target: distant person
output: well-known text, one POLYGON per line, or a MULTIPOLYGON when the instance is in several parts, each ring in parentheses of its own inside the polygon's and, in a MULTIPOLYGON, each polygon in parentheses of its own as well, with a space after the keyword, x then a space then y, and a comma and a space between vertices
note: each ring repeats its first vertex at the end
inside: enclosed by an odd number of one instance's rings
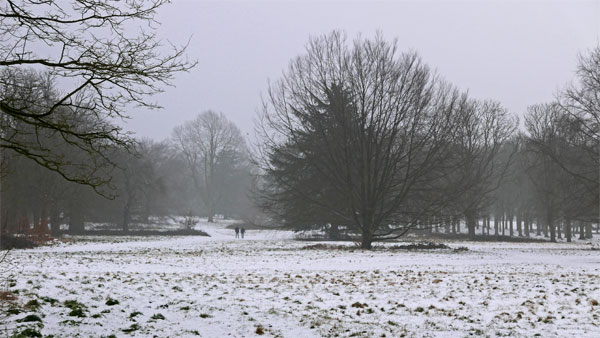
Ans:
POLYGON ((241 233, 241 237, 243 240, 245 232, 246 231, 245 228, 242 227, 240 231, 241 233))
MULTIPOLYGON (((239 238, 240 228, 236 226, 235 231, 235 238, 239 238)), ((243 231, 242 233, 242 239, 243 237, 243 231)))

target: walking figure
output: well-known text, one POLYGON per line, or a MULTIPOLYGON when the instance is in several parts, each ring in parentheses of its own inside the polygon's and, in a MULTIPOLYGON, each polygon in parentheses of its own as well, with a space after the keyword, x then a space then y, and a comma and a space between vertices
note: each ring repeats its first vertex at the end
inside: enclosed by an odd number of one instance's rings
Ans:
MULTIPOLYGON (((240 228, 236 226, 235 231, 235 238, 239 238, 239 236, 240 228)), ((243 231, 242 233, 242 238, 243 236, 243 231)))
POLYGON ((241 233, 241 237, 243 240, 245 232, 245 228, 242 227, 240 231, 241 233))

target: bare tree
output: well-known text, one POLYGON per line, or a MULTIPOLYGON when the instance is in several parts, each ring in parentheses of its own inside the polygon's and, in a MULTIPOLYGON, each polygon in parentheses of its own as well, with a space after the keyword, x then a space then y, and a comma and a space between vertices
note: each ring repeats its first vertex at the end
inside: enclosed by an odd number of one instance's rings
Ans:
POLYGON ((453 158, 458 168, 458 177, 453 178, 457 183, 457 191, 453 193, 455 199, 453 205, 464 215, 470 238, 474 238, 477 219, 481 213, 488 209, 492 202, 493 194, 507 174, 516 149, 508 144, 509 139, 513 134, 516 128, 517 122, 500 103, 492 101, 486 101, 466 100, 459 111, 457 121, 457 130, 453 150, 453 158), (508 146, 513 150, 508 149, 508 156, 499 156, 502 150, 508 146))
POLYGON ((51 78, 59 78, 66 90, 53 90, 58 95, 42 100, 34 96, 24 96, 0 95, 0 119, 2 126, 0 137, 0 149, 10 149, 61 175, 68 180, 96 187, 105 183, 109 178, 66 168, 62 157, 44 144, 25 142, 14 135, 19 132, 15 125, 28 125, 33 136, 50 133, 56 137, 89 153, 92 157, 107 160, 104 154, 107 147, 130 147, 131 141, 119 128, 105 122, 112 119, 126 117, 123 107, 133 104, 156 109, 158 104, 148 101, 150 96, 162 91, 165 85, 169 85, 174 73, 187 70, 195 64, 182 59, 185 48, 173 47, 169 54, 155 35, 155 17, 158 9, 166 4, 168 0, 134 0, 122 2, 110 2, 89 0, 56 1, 18 0, 6 0, 0 6, 0 86, 8 90, 23 87, 34 90, 39 84, 21 82, 22 67, 32 67, 51 78), (85 116, 88 128, 81 128, 81 120, 65 119, 64 114, 85 116))
POLYGON ((439 206, 439 200, 430 191, 444 173, 439 167, 448 155, 445 151, 450 143, 455 126, 454 118, 461 95, 431 72, 415 53, 399 54, 395 43, 387 43, 380 35, 372 40, 357 38, 350 47, 340 31, 329 35, 313 38, 309 42, 305 54, 294 59, 281 79, 270 86, 258 129, 262 142, 260 161, 262 169, 281 190, 291 190, 289 195, 297 197, 299 203, 309 206, 305 212, 315 209, 328 213, 331 221, 340 221, 361 236, 361 247, 369 250, 374 240, 401 236, 421 217, 439 206), (305 169, 296 171, 301 175, 307 174, 321 176, 308 188, 280 169, 282 156, 286 156, 287 165, 305 169), (321 194, 314 189, 315 184, 322 184, 321 194))
POLYGON ((173 139, 185 159, 188 168, 195 186, 199 192, 208 214, 208 221, 212 223, 221 194, 220 186, 225 182, 220 182, 218 178, 222 177, 219 172, 219 166, 225 158, 230 156, 234 153, 245 153, 245 142, 238 128, 221 113, 206 111, 199 114, 195 119, 175 128, 173 134, 173 139))

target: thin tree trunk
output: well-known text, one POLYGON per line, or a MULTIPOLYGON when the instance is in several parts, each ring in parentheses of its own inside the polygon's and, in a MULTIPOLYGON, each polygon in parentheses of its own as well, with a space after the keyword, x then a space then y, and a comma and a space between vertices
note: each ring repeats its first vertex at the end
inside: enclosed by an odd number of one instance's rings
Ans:
POLYGON ((564 226, 565 224, 565 233, 567 243, 572 241, 571 224, 571 220, 567 218, 565 220, 564 226))
POLYGON ((586 233, 586 239, 591 239, 593 238, 592 229, 592 223, 590 222, 586 222, 586 227, 585 225, 586 233))
POLYGON ((550 236, 550 241, 552 242, 556 242, 556 232, 555 227, 553 221, 553 215, 551 211, 549 210, 547 213, 546 220, 547 228, 549 228, 550 236))
POLYGON ((465 217, 466 225, 468 230, 468 234, 470 239, 475 239, 475 233, 476 223, 477 221, 475 213, 472 211, 468 211, 466 212, 465 213, 465 217))
POLYGON ((499 234, 499 223, 498 225, 499 217, 497 213, 494 217, 494 231, 495 236, 498 236, 499 234))
POLYGON ((50 213, 51 233, 52 237, 56 237, 59 235, 60 231, 60 214, 55 204, 54 203, 51 207, 50 213))

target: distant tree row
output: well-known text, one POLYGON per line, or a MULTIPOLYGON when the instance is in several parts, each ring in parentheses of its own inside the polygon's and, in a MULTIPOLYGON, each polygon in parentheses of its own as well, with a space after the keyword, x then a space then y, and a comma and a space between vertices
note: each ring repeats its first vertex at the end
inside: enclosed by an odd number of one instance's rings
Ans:
POLYGON ((597 48, 581 60, 578 74, 581 83, 567 88, 556 103, 531 107, 525 119, 526 133, 517 133, 518 122, 499 102, 476 100, 461 92, 432 71, 415 53, 398 53, 396 43, 387 43, 380 35, 371 40, 360 38, 348 44, 342 33, 335 33, 311 39, 304 54, 293 60, 281 79, 270 86, 261 117, 259 129, 262 143, 258 161, 264 176, 258 189, 258 204, 271 216, 274 223, 296 229, 327 228, 333 238, 342 230, 359 238, 362 248, 370 249, 373 241, 397 238, 414 229, 457 229, 463 220, 472 239, 476 236, 476 228, 483 227, 489 231, 490 219, 494 220, 495 234, 505 234, 506 223, 512 236, 514 218, 520 236, 524 225, 527 235, 535 223, 538 231, 548 232, 554 242, 559 220, 570 238, 571 221, 589 225, 598 222, 598 134, 598 105, 600 54, 597 48))
MULTIPOLYGON (((207 111, 198 115, 196 119, 176 128, 171 139, 161 142, 131 139, 128 148, 105 144, 96 163, 89 163, 89 151, 69 142, 55 132, 29 132, 30 126, 15 120, 5 122, 12 126, 13 139, 18 138, 20 144, 34 144, 43 147, 62 163, 60 172, 41 166, 29 157, 13 149, 2 150, 0 229, 3 234, 42 232, 49 228, 52 234, 58 235, 61 224, 66 225, 69 232, 77 234, 85 232, 85 222, 105 223, 112 228, 117 227, 128 232, 132 223, 150 223, 152 216, 190 215, 206 216, 211 222, 215 214, 231 217, 241 217, 252 207, 247 192, 252 181, 251 167, 245 142, 236 126, 221 113, 207 111), (93 177, 101 177, 107 184, 98 186, 63 179, 70 165, 78 178, 88 169, 93 177)), ((4 75, 15 77, 15 81, 23 84, 18 87, 0 84, 0 98, 6 102, 27 95, 53 102, 60 99, 53 89, 56 79, 46 73, 25 70, 4 75)), ((83 130, 93 130, 98 126, 85 124, 91 111, 59 113, 55 115, 83 130)))

